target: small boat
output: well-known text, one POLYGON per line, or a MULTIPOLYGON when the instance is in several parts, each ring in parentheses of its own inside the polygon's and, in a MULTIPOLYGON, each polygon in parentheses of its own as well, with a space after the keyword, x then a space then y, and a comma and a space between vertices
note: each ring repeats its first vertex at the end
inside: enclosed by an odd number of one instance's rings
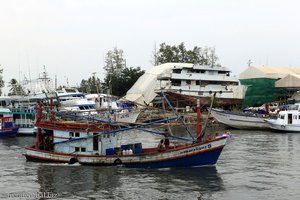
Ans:
POLYGON ((11 111, 7 108, 0 108, 0 137, 15 137, 17 134, 19 127, 14 124, 13 119, 13 115, 11 111))
POLYGON ((212 116, 219 122, 228 126, 239 129, 269 129, 269 125, 265 120, 269 118, 265 116, 267 115, 248 113, 239 112, 225 111, 226 110, 212 108, 211 111, 212 116))
POLYGON ((270 119, 266 120, 271 129, 280 131, 291 132, 300 132, 300 112, 298 109, 294 109, 292 110, 288 110, 280 111, 277 117, 277 119, 270 119))
POLYGON ((198 135, 197 140, 189 133, 192 139, 169 135, 168 137, 185 141, 185 144, 172 144, 163 149, 155 147, 149 148, 143 148, 142 143, 119 144, 119 137, 123 131, 138 129, 149 133, 166 136, 165 134, 144 128, 153 124, 167 122, 171 120, 181 120, 181 116, 177 116, 135 126, 129 126, 120 128, 112 123, 101 121, 94 118, 90 122, 76 121, 62 121, 62 118, 55 118, 53 111, 47 112, 51 118, 44 118, 46 112, 43 113, 41 103, 37 109, 38 111, 36 125, 38 129, 36 144, 31 147, 25 149, 25 156, 27 160, 32 161, 58 162, 65 163, 73 163, 78 162, 83 165, 92 165, 107 166, 120 165, 131 168, 158 168, 181 167, 206 166, 215 165, 226 143, 230 136, 228 133, 223 133, 218 136, 203 137, 206 134, 198 135))

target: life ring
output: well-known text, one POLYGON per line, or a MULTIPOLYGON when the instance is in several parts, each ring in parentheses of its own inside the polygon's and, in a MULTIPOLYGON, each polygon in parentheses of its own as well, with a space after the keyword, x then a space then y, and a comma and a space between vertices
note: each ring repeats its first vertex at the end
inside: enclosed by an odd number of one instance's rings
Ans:
POLYGON ((122 162, 119 158, 114 161, 114 165, 121 165, 122 163, 122 162))

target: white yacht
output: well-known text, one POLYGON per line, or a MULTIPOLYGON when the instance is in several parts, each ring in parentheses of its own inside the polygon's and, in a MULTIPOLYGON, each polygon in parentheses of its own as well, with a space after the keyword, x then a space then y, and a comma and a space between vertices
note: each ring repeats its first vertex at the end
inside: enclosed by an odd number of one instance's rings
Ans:
POLYGON ((56 91, 56 95, 59 102, 59 110, 61 111, 65 111, 78 112, 88 114, 96 114, 96 103, 93 101, 86 98, 85 94, 80 92, 76 89, 67 89, 63 88, 62 90, 56 91))

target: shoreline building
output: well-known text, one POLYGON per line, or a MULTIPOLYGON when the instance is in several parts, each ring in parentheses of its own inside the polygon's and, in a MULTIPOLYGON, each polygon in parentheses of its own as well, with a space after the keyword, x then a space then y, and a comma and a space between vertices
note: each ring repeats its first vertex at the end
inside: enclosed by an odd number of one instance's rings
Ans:
POLYGON ((242 72, 239 76, 240 83, 243 85, 248 86, 245 96, 243 105, 244 107, 255 106, 259 106, 267 102, 282 101, 286 100, 287 98, 291 96, 291 90, 288 89, 292 87, 294 91, 295 90, 300 89, 300 83, 297 87, 297 81, 294 80, 290 85, 286 84, 287 79, 291 79, 295 76, 300 75, 300 68, 294 67, 281 67, 259 66, 249 66, 246 70, 242 72))

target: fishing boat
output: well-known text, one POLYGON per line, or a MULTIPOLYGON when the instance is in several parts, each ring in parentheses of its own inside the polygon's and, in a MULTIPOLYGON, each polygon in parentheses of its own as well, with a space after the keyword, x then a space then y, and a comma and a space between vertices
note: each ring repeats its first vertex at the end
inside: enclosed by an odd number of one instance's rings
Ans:
POLYGON ((18 126, 15 125, 13 121, 13 115, 11 111, 7 108, 0 108, 0 137, 15 137, 17 134, 18 130, 18 126))
POLYGON ((236 128, 239 129, 268 129, 270 128, 266 120, 268 118, 266 115, 260 114, 237 112, 227 111, 220 109, 212 108, 211 111, 212 116, 220 123, 221 123, 230 127, 236 128))
POLYGON ((18 133, 18 135, 33 136, 36 132, 36 127, 35 129, 34 124, 36 117, 36 110, 35 108, 37 99, 27 96, 19 96, 17 97, 12 97, 10 100, 10 110, 12 111, 13 115, 13 119, 15 123, 19 128, 18 133))
POLYGON ((119 128, 115 124, 94 118, 87 123, 82 121, 62 121, 56 117, 52 111, 44 113, 50 113, 47 119, 43 113, 42 107, 39 103, 36 125, 38 129, 37 139, 35 145, 25 149, 26 160, 33 161, 59 162, 66 163, 73 163, 78 162, 83 165, 97 165, 101 166, 120 165, 131 168, 158 168, 181 167, 206 166, 215 165, 230 135, 227 133, 223 133, 217 136, 213 136, 205 137, 205 134, 198 134, 195 139, 188 129, 186 129, 191 138, 185 138, 177 136, 167 135, 171 138, 185 141, 185 144, 172 144, 163 149, 155 147, 149 148, 144 148, 142 143, 119 144, 119 139, 122 132, 134 129, 138 129, 148 133, 166 136, 164 133, 146 129, 145 128, 157 123, 167 122, 171 120, 182 120, 181 116, 177 115, 173 117, 135 126, 130 126, 119 128))
POLYGON ((271 129, 279 131, 290 132, 300 132, 300 112, 298 108, 296 109, 284 110, 279 112, 277 118, 275 119, 270 119, 266 120, 266 121, 271 129))

